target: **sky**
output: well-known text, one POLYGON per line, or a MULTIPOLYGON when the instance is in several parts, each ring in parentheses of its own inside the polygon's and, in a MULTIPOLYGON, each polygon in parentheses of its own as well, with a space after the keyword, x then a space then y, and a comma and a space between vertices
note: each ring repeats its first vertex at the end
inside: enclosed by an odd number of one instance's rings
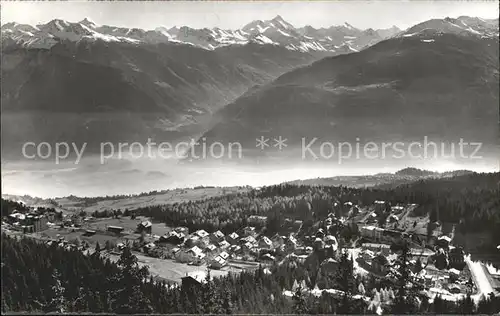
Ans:
POLYGON ((475 16, 483 18, 497 18, 500 14, 497 0, 485 1, 427 1, 423 0, 379 1, 279 1, 172 1, 168 2, 152 1, 70 1, 1 1, 1 23, 15 22, 34 25, 58 18, 73 22, 88 18, 98 24, 105 24, 115 26, 153 29, 159 26, 171 27, 186 25, 194 28, 217 27, 228 29, 237 29, 254 20, 268 20, 279 14, 287 21, 297 27, 309 25, 317 28, 343 24, 345 22, 362 29, 371 28, 387 28, 395 25, 403 29, 432 18, 457 17, 462 15, 475 16))

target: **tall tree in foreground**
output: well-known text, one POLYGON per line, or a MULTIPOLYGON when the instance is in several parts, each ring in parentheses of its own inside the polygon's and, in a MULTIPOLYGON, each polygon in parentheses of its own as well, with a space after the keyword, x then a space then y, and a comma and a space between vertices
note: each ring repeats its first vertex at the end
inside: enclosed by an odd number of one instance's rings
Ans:
POLYGON ((340 257, 338 270, 336 275, 336 279, 338 286, 344 293, 341 304, 339 310, 340 313, 345 314, 352 312, 353 305, 352 304, 352 295, 356 287, 355 282, 353 261, 349 258, 349 254, 345 251, 340 257))
POLYGON ((115 311, 118 313, 130 314, 143 313, 149 313, 153 312, 149 298, 145 296, 141 288, 143 282, 149 274, 147 268, 139 268, 137 257, 133 255, 129 247, 125 247, 117 263, 121 269, 121 273, 116 280, 117 288, 114 304, 115 304, 115 311))
POLYGON ((397 246, 400 253, 396 262, 397 267, 396 279, 397 292, 391 309, 393 314, 414 314, 418 312, 419 308, 419 303, 418 299, 419 295, 419 289, 416 283, 411 280, 409 264, 410 256, 410 249, 407 242, 403 242, 397 246))

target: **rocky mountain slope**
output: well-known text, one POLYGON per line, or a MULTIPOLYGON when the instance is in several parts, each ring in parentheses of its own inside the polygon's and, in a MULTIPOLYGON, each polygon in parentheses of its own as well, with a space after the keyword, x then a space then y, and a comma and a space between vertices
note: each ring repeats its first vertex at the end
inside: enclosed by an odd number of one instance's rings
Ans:
POLYGON ((318 56, 305 52, 292 51, 279 46, 252 43, 222 47, 214 50, 207 50, 189 45, 174 43, 146 44, 138 45, 123 42, 77 41, 65 40, 57 43, 49 49, 27 48, 16 45, 3 47, 2 57, 2 123, 4 130, 2 137, 4 148, 14 148, 20 153, 19 144, 28 141, 65 139, 79 142, 102 141, 103 137, 112 141, 135 139, 144 143, 149 137, 164 141, 183 133, 190 134, 204 129, 204 119, 218 109, 234 100, 250 88, 267 82, 300 65, 304 65, 316 60, 318 56))

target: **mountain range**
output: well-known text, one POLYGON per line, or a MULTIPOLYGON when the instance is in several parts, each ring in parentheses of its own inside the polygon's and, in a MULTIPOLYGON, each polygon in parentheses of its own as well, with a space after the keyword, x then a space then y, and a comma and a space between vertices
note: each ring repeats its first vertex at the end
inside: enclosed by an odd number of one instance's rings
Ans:
POLYGON ((196 29, 186 26, 167 28, 160 26, 153 30, 145 30, 137 28, 129 28, 95 24, 87 18, 79 22, 74 23, 59 19, 55 19, 47 23, 34 26, 24 24, 10 23, 2 25, 2 45, 20 45, 24 47, 48 49, 63 40, 76 41, 92 41, 119 42, 139 45, 144 44, 175 43, 187 44, 210 50, 229 45, 244 45, 250 43, 278 45, 291 50, 303 52, 316 52, 337 54, 354 52, 400 32, 401 30, 395 26, 388 29, 375 30, 371 29, 363 30, 356 28, 347 23, 343 25, 317 29, 310 26, 296 28, 278 15, 273 19, 264 21, 260 20, 253 21, 240 29, 234 30, 222 29, 217 27, 211 28, 196 29))
POLYGON ((498 129, 498 21, 469 17, 450 18, 429 20, 402 31, 395 27, 384 30, 360 30, 348 24, 317 29, 310 26, 296 28, 278 16, 271 20, 251 22, 239 30, 193 29, 186 26, 151 30, 96 25, 88 19, 75 23, 57 19, 38 26, 9 23, 2 25, 2 79, 2 103, 2 149, 20 151, 20 144, 27 141, 65 141, 69 142, 136 141, 145 142, 149 137, 159 141, 185 136, 202 135, 210 141, 238 140, 255 146, 255 137, 264 134, 287 137, 297 144, 299 137, 314 136, 351 140, 355 137, 407 139, 421 136, 424 129, 428 135, 443 138, 463 135, 491 142, 496 140, 498 129))

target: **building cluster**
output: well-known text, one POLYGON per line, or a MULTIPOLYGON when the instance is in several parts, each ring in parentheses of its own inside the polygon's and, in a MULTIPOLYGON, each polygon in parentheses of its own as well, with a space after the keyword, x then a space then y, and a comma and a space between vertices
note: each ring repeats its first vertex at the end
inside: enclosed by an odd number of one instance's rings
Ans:
POLYGON ((220 269, 227 265, 229 259, 238 260, 243 260, 274 261, 276 253, 280 251, 294 251, 297 247, 297 240, 292 234, 288 236, 284 236, 277 234, 271 238, 259 234, 254 226, 246 226, 238 232, 233 232, 226 235, 219 230, 212 233, 209 233, 203 230, 198 230, 189 234, 185 228, 181 227, 176 228, 166 235, 160 237, 160 243, 168 243, 176 245, 172 250, 173 258, 178 261, 201 265, 206 262, 211 268, 220 269))
POLYGON ((380 227, 375 223, 380 215, 377 211, 386 213, 387 223, 398 222, 404 214, 405 206, 387 207, 385 201, 375 201, 375 212, 371 212, 366 216, 364 221, 357 222, 359 233, 365 242, 362 245, 356 260, 359 266, 375 276, 382 277, 390 277, 396 275, 398 266, 397 257, 398 250, 397 245, 404 241, 412 245, 410 249, 410 259, 408 265, 411 271, 410 275, 414 281, 420 284, 425 288, 441 294, 453 295, 466 292, 471 285, 470 278, 465 270, 465 253, 461 247, 455 247, 451 245, 452 237, 444 235, 439 237, 434 235, 425 236, 428 248, 421 247, 419 241, 413 234, 401 229, 387 228, 380 227))
POLYGON ((33 208, 29 208, 29 212, 22 212, 15 210, 9 215, 3 219, 5 225, 10 229, 20 231, 24 233, 31 233, 43 231, 47 229, 52 223, 55 219, 56 215, 54 212, 49 212, 45 209, 33 208))

